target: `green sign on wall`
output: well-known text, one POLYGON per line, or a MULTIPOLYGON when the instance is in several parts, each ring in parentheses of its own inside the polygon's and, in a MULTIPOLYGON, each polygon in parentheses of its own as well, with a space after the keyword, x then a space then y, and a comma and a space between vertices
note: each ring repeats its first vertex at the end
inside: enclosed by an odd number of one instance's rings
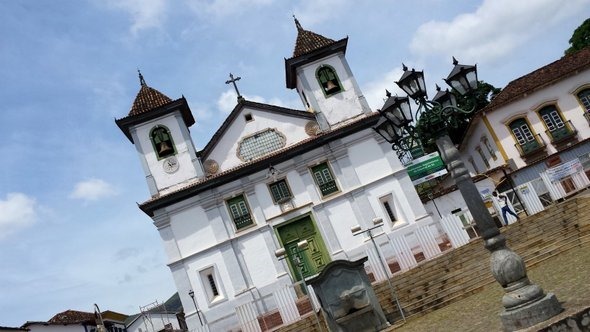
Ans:
POLYGON ((427 181, 443 175, 447 173, 444 163, 440 157, 438 152, 435 152, 413 160, 408 164, 406 166, 408 174, 414 185, 417 185, 427 181))

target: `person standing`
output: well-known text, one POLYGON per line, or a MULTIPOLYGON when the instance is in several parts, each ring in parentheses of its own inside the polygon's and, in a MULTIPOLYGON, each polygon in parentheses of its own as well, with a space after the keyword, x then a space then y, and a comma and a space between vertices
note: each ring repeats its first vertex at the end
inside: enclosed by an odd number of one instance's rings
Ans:
POLYGON ((507 213, 512 215, 518 220, 520 219, 518 215, 510 209, 509 204, 508 206, 507 196, 503 195, 499 195, 497 191, 493 191, 493 195, 498 201, 501 208, 501 210, 505 225, 508 225, 507 214, 506 216, 507 213))

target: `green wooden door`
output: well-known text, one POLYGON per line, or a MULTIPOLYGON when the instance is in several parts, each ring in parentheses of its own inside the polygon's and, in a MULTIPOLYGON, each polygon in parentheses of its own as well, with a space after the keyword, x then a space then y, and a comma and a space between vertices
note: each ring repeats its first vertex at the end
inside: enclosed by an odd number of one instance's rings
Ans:
POLYGON ((293 275, 296 280, 301 280, 303 276, 307 278, 320 272, 323 268, 330 260, 329 255, 320 234, 309 215, 303 218, 280 227, 277 230, 280 240, 287 253, 289 266, 293 275), (309 245, 306 250, 300 252, 297 247, 297 243, 303 240, 307 240, 309 245), (300 262, 298 267, 296 261, 300 262))

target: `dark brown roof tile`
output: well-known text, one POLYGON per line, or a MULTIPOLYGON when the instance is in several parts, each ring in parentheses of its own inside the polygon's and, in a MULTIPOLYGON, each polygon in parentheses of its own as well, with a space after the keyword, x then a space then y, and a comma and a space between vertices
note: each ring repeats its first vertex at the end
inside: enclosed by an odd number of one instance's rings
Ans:
POLYGON ((293 54, 293 57, 297 57, 314 51, 318 49, 335 43, 335 41, 310 31, 303 29, 297 19, 295 19, 295 23, 298 31, 296 42, 293 54))
POLYGON ((529 94, 542 88, 564 79, 569 76, 577 74, 580 70, 584 70, 590 67, 590 46, 577 52, 566 56, 558 60, 517 79, 512 81, 486 106, 485 110, 490 111, 521 98, 525 97, 529 94))
POLYGON ((157 90, 146 85, 142 83, 141 88, 136 97, 129 113, 129 116, 132 116, 147 112, 155 108, 159 107, 168 103, 172 101, 170 98, 157 90))

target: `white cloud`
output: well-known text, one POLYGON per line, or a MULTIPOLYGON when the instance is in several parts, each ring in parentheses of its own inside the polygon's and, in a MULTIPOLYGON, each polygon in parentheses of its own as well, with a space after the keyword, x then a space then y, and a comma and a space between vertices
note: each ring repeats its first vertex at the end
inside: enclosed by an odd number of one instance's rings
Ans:
POLYGON ((223 92, 218 99, 217 104, 218 108, 221 112, 225 114, 229 114, 233 109, 236 105, 237 101, 237 96, 235 92, 230 90, 226 90, 228 91, 223 92))
POLYGON ((222 17, 242 12, 246 9, 251 9, 254 7, 270 5, 275 0, 191 0, 187 1, 187 5, 200 16, 209 17, 222 17))
POLYGON ((69 198, 80 199, 87 201, 95 201, 99 199, 111 196, 116 195, 116 192, 112 185, 100 179, 90 179, 84 181, 78 182, 75 186, 74 190, 70 194, 69 198))
POLYGON ((125 11, 131 16, 132 24, 130 30, 133 35, 135 35, 142 30, 153 28, 159 28, 165 19, 167 0, 109 0, 105 3, 110 7, 125 11))
POLYGON ((8 235, 30 226, 36 222, 37 218, 37 205, 35 199, 21 193, 8 193, 5 200, 0 199, 0 239, 8 235))
POLYGON ((493 61, 509 54, 512 50, 521 45, 526 41, 536 37, 542 38, 542 33, 550 29, 558 23, 582 10, 586 10, 590 0, 572 0, 566 2, 555 0, 518 1, 506 0, 485 0, 479 8, 473 13, 459 15, 449 22, 431 21, 424 24, 416 31, 410 46, 411 51, 421 56, 442 55, 449 58, 453 55, 460 57, 463 62, 482 62, 493 61))

